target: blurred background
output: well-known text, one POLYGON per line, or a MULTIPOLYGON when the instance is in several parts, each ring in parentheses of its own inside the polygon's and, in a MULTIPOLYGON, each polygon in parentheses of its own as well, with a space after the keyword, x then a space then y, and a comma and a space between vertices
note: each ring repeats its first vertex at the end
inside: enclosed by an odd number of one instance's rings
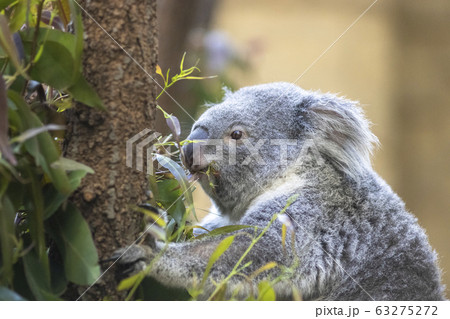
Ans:
MULTIPOLYGON (((160 34, 160 64, 163 70, 171 68, 173 76, 178 69, 183 53, 187 52, 185 66, 192 66, 198 61, 201 76, 218 75, 213 79, 177 83, 169 92, 184 108, 186 113, 167 96, 161 98, 158 103, 167 111, 176 115, 182 123, 184 136, 188 134, 193 119, 203 112, 203 103, 221 101, 223 84, 235 90, 243 86, 275 81, 294 82, 305 89, 333 92, 360 101, 373 125, 373 130, 382 144, 373 157, 374 168, 405 201, 408 209, 417 216, 422 227, 426 229, 432 245, 438 253, 445 283, 450 288, 450 85, 450 0, 421 1, 415 0, 379 1, 340 38, 341 34, 372 4, 374 0, 158 0, 158 11, 160 34)), ((197 212, 205 212, 209 207, 208 199, 199 191, 195 191, 197 212)), ((158 118, 157 131, 168 132, 163 119, 158 118)))

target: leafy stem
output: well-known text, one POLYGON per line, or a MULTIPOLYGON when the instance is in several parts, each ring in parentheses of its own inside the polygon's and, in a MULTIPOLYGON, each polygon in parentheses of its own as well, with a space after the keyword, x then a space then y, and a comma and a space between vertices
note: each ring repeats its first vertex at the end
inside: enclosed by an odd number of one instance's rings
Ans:
MULTIPOLYGON (((127 296, 125 300, 130 301, 134 295, 137 289, 140 285, 146 276, 148 275, 156 261, 163 255, 166 250, 168 246, 168 243, 166 242, 165 246, 160 250, 158 254, 154 257, 148 266, 141 272, 136 275, 135 280, 132 287, 127 296)), ((132 277, 131 277, 124 280, 125 281, 132 279, 134 278, 132 277)))
POLYGON ((298 198, 298 194, 292 196, 288 199, 286 204, 283 209, 279 212, 273 215, 270 221, 258 235, 258 236, 252 239, 252 241, 246 250, 242 255, 233 268, 228 276, 217 285, 215 290, 210 296, 207 300, 213 300, 215 296, 219 293, 232 277, 236 275, 245 268, 251 264, 248 263, 242 267, 240 266, 245 258, 256 244, 267 231, 274 222, 278 217, 279 215, 284 214, 288 207, 298 198))
POLYGON ((196 80, 211 78, 216 77, 214 76, 205 77, 193 76, 190 75, 195 71, 201 71, 197 66, 198 62, 193 66, 187 69, 184 69, 184 62, 186 54, 184 52, 180 65, 180 73, 175 75, 170 78, 170 67, 167 71, 165 77, 159 65, 157 65, 156 69, 156 73, 161 76, 164 82, 164 86, 163 89, 156 98, 157 101, 161 95, 169 88, 177 82, 181 80, 191 79, 196 80))

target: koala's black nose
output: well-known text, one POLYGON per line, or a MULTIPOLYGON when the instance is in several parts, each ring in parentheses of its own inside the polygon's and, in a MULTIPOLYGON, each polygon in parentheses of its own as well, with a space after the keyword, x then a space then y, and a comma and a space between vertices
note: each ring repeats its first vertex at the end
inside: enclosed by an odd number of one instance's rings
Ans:
MULTIPOLYGON (((201 169, 201 168, 198 163, 194 163, 194 143, 188 143, 183 146, 183 148, 184 160, 185 164, 190 171, 195 171, 201 169)), ((192 131, 190 135, 186 138, 189 140, 206 140, 209 136, 208 131, 202 128, 196 128, 196 129, 192 131)), ((196 158, 200 157, 198 155, 196 158)))

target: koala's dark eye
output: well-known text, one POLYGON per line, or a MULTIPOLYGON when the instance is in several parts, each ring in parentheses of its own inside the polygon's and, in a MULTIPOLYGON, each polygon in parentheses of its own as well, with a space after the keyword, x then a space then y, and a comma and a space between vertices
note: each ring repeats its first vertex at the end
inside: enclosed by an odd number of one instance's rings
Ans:
POLYGON ((243 132, 239 130, 236 130, 231 133, 231 138, 235 140, 238 140, 242 138, 243 132))

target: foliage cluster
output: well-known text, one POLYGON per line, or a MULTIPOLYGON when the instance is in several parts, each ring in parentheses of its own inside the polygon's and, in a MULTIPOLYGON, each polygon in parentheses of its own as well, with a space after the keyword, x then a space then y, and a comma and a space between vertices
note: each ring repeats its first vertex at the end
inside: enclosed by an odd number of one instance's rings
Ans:
MULTIPOLYGON (((82 76, 81 58, 83 46, 83 29, 79 9, 71 0, 0 0, 0 160, 0 300, 61 300, 69 282, 81 285, 91 285, 100 275, 97 252, 88 226, 77 208, 68 200, 85 175, 94 172, 90 168, 61 156, 61 143, 64 127, 55 123, 65 122, 61 113, 72 106, 74 100, 104 110, 101 100, 82 76)), ((225 236, 211 257, 204 274, 198 285, 189 291, 190 299, 197 299, 203 292, 210 271, 214 264, 244 229, 251 230, 245 234, 252 237, 251 244, 231 272, 223 281, 216 283, 216 288, 209 300, 224 300, 227 283, 235 276, 245 276, 243 272, 250 264, 243 264, 244 258, 278 217, 280 221, 290 202, 262 229, 241 225, 223 227, 196 237, 192 234, 195 227, 189 223, 190 216, 196 219, 192 194, 194 186, 183 163, 182 145, 198 141, 181 140, 181 128, 178 119, 159 107, 172 134, 160 138, 156 144, 155 161, 159 166, 154 175, 148 176, 152 195, 151 204, 165 212, 165 218, 147 209, 136 207, 158 226, 144 230, 157 239, 167 243, 198 239, 207 236, 225 236)), ((245 278, 250 281, 258 275, 276 267, 282 268, 279 277, 262 282, 249 300, 272 300, 276 298, 273 285, 291 275, 293 268, 283 268, 272 261, 245 278)), ((162 79, 164 86, 157 98, 179 80, 204 79, 192 74, 200 69, 195 66, 185 69, 183 56, 178 74, 170 77, 170 70, 164 73, 158 66, 156 72, 162 79)), ((144 271, 120 282, 118 290, 129 290, 128 299, 142 298, 143 280, 152 266, 152 262, 144 271)), ((283 246, 288 223, 282 221, 283 246)), ((211 168, 207 174, 215 172, 211 168)))
POLYGON ((72 1, 62 0, 1 0, 0 5, 0 153, 0 300, 22 299, 37 300, 59 300, 70 282, 81 285, 91 285, 100 275, 97 253, 88 225, 76 207, 68 201, 69 196, 79 185, 83 177, 93 171, 84 165, 62 157, 60 138, 65 127, 54 123, 63 122, 60 112, 71 107, 73 99, 103 110, 102 101, 82 76, 81 57, 83 46, 83 30, 80 12, 72 1))

